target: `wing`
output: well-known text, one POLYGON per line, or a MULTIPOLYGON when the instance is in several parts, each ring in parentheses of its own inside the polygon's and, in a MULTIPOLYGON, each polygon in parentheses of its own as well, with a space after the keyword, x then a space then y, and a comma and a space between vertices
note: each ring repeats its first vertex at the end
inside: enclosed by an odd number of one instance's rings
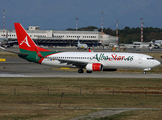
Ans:
POLYGON ((57 60, 61 63, 60 64, 66 63, 67 65, 71 65, 76 67, 79 68, 85 68, 88 63, 89 62, 75 60, 71 59, 66 59, 58 58, 44 57, 47 59, 52 59, 57 60))
POLYGON ((60 65, 62 63, 66 63, 68 65, 72 65, 78 68, 85 68, 88 63, 89 62, 79 61, 74 60, 62 59, 54 59, 60 61, 60 65))

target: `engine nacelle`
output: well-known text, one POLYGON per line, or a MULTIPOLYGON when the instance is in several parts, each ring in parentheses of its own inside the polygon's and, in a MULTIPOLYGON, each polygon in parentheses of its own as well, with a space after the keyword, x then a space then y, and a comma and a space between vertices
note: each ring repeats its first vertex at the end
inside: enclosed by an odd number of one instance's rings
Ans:
POLYGON ((87 63, 86 70, 91 72, 92 71, 102 71, 103 69, 103 65, 99 63, 89 63, 88 65, 87 63))

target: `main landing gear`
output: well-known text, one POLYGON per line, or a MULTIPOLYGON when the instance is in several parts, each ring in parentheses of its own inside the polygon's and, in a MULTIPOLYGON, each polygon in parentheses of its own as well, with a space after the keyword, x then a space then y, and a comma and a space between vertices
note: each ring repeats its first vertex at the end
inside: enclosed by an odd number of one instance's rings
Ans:
POLYGON ((78 73, 84 73, 84 71, 81 67, 78 71, 78 73))
POLYGON ((143 74, 146 74, 146 71, 143 71, 143 74))
MULTIPOLYGON (((84 73, 84 71, 81 67, 78 71, 78 73, 84 73)), ((92 73, 92 71, 87 71, 87 73, 92 73)))
POLYGON ((92 73, 92 71, 87 71, 87 73, 92 73))

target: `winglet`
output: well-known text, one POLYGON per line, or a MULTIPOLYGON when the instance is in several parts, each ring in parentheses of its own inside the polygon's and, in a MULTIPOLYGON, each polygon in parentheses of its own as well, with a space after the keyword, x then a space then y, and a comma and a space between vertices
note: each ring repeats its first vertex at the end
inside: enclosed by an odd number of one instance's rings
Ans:
POLYGON ((91 52, 92 52, 90 48, 88 49, 90 53, 91 52))

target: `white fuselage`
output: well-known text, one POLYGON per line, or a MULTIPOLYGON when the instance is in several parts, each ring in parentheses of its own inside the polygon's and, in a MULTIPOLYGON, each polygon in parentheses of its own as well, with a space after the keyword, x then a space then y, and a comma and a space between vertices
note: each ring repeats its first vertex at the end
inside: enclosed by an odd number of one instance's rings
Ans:
POLYGON ((73 67, 73 65, 72 64, 68 64, 67 65, 67 61, 76 62, 83 62, 88 64, 91 63, 98 63, 102 64, 104 69, 146 69, 144 70, 150 69, 159 65, 161 63, 152 57, 148 55, 135 53, 131 53, 107 52, 59 52, 61 53, 52 54, 47 56, 47 58, 43 58, 45 59, 41 62, 41 64, 54 66, 63 67, 67 66, 68 67, 73 67), (66 62, 60 62, 60 60, 65 60, 66 62))

